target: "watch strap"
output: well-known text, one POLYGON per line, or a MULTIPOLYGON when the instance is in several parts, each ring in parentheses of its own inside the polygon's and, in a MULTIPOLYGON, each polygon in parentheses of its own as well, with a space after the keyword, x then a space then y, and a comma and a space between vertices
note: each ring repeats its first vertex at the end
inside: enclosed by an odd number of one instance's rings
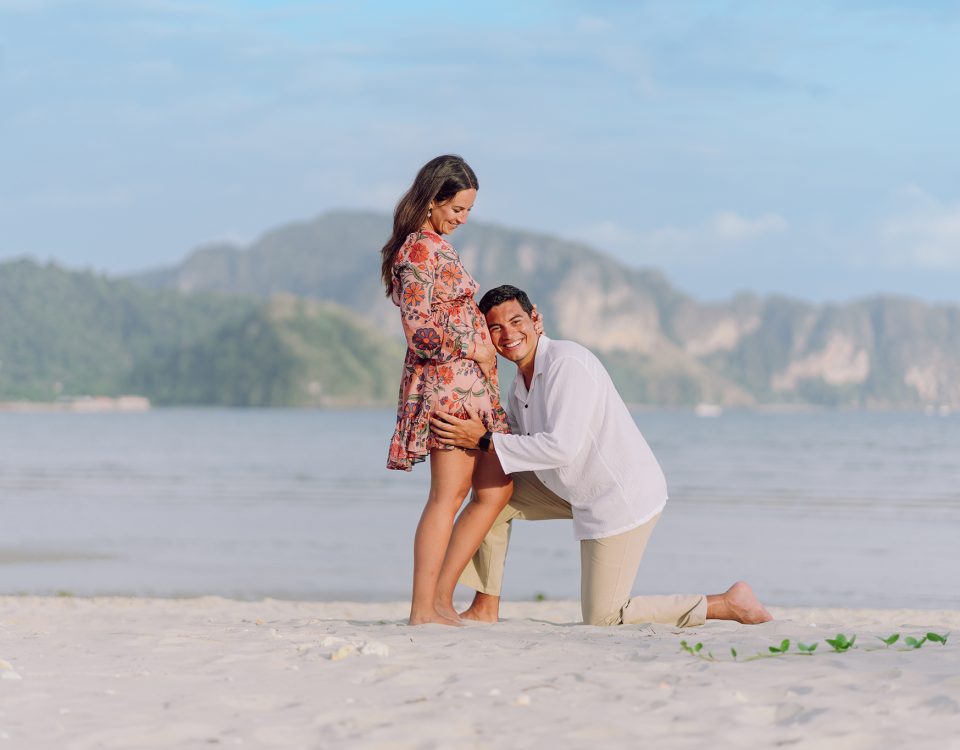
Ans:
POLYGON ((488 430, 479 438, 478 443, 478 447, 481 451, 485 452, 489 452, 492 436, 492 432, 488 430))

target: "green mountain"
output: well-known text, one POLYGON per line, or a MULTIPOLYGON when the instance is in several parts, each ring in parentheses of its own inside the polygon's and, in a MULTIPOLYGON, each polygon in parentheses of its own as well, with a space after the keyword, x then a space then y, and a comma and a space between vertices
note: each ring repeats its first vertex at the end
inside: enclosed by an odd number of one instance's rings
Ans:
POLYGON ((338 306, 282 297, 264 301, 247 297, 146 289, 130 282, 23 260, 0 264, 0 399, 48 401, 63 397, 131 393, 145 395, 158 404, 218 404, 244 406, 282 406, 385 402, 394 397, 404 348, 338 306))
MULTIPOLYGON (((53 400, 60 397, 138 393, 160 404, 209 404, 267 406, 394 403, 404 348, 396 308, 384 297, 379 280, 379 249, 389 229, 388 216, 364 212, 337 212, 274 230, 247 248, 224 245, 201 248, 177 266, 118 280, 24 260, 0 264, 0 400, 53 400)), ((474 222, 452 238, 465 264, 484 289, 507 281, 526 289, 545 315, 548 334, 580 341, 602 357, 627 401, 656 404, 808 404, 874 407, 960 406, 960 308, 882 296, 836 305, 818 306, 787 298, 741 295, 725 303, 703 304, 680 292, 657 272, 632 269, 581 243, 474 222)))
MULTIPOLYGON (((629 268, 586 244, 473 221, 450 238, 482 289, 508 282, 526 289, 545 315, 548 335, 578 340, 602 357, 627 400, 668 405, 713 402, 728 405, 776 403, 894 407, 940 404, 960 406, 960 308, 884 296, 837 305, 819 306, 788 298, 741 295, 725 303, 703 304, 676 289, 658 272, 629 268)), ((217 245, 198 249, 176 267, 134 276, 135 282, 154 289, 202 290, 267 298, 282 291, 310 299, 335 302, 395 337, 400 337, 396 309, 382 294, 379 278, 379 250, 391 227, 387 215, 343 210, 275 229, 248 247, 217 245)))
POLYGON ((128 378, 132 391, 147 394, 157 404, 211 404, 252 407, 353 405, 385 403, 395 398, 405 347, 398 342, 383 337, 348 312, 332 303, 318 303, 290 296, 278 297, 221 327, 216 334, 163 352, 158 357, 137 363, 128 378))

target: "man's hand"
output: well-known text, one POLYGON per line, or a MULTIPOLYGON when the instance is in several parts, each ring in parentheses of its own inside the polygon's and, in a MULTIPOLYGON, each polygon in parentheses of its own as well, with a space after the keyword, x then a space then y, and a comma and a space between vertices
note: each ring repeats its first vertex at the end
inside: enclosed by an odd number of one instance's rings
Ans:
POLYGON ((460 419, 450 414, 441 412, 434 413, 430 421, 431 429, 443 444, 468 449, 477 449, 479 438, 485 434, 487 429, 477 413, 469 407, 465 406, 466 411, 470 418, 469 420, 460 419))

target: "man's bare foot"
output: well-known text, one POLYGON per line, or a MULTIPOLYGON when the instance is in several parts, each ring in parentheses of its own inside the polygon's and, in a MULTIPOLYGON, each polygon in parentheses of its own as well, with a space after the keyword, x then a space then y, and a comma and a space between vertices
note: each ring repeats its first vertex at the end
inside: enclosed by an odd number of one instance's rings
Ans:
POLYGON ((485 594, 477 592, 471 606, 459 615, 461 619, 483 622, 497 623, 499 618, 499 597, 485 594))
POLYGON ((496 613, 492 613, 488 611, 478 610, 472 606, 459 614, 460 618, 463 620, 469 620, 479 622, 484 622, 497 623, 499 618, 496 613))
POLYGON ((408 624, 412 626, 416 625, 420 625, 433 623, 457 627, 461 627, 464 625, 457 619, 455 620, 444 616, 435 610, 421 613, 411 613, 408 624))
POLYGON ((757 624, 770 621, 772 617, 759 601, 750 586, 746 582, 738 581, 722 594, 708 596, 708 605, 707 618, 731 620, 746 624, 757 624))

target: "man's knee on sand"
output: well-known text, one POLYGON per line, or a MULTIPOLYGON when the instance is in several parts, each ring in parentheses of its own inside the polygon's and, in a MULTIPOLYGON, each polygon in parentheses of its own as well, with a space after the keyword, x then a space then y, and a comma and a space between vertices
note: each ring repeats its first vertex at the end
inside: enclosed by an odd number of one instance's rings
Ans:
POLYGON ((614 626, 622 624, 623 620, 623 608, 619 607, 613 610, 592 607, 585 604, 582 608, 583 623, 586 625, 603 626, 614 626))
POLYGON ((700 626, 706 622, 708 611, 707 596, 698 594, 689 595, 663 595, 632 597, 616 608, 607 608, 592 603, 586 599, 582 601, 583 624, 603 626, 613 626, 625 624, 658 623, 682 628, 700 626))

